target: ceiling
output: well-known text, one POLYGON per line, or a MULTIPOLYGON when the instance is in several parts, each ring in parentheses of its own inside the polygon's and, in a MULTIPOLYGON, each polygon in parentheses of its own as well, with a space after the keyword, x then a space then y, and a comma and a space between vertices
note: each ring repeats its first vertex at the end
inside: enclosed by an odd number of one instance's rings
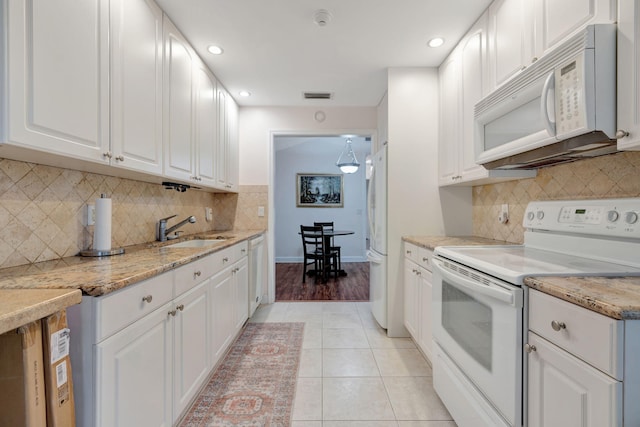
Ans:
POLYGON ((489 4, 489 0, 216 0, 156 0, 189 41, 236 101, 242 106, 377 106, 386 89, 386 69, 392 67, 437 67, 465 32, 489 4), (314 13, 321 9, 329 11, 331 17, 325 27, 314 23, 314 13), (305 100, 302 92, 331 92, 331 100, 305 100), (428 48, 427 41, 436 36, 444 37, 445 43, 441 48, 428 48), (214 56, 206 51, 210 44, 217 44, 225 50, 222 55, 214 56), (251 97, 239 97, 240 90, 250 91, 251 97))

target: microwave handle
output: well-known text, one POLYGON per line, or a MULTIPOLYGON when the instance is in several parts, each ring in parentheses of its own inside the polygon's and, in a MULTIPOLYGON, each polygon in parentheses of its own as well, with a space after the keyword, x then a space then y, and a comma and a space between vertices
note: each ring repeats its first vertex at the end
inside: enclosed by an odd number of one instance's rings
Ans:
POLYGON ((549 116, 548 105, 548 98, 550 92, 554 91, 555 81, 554 75, 556 74, 552 70, 547 77, 544 83, 541 96, 541 114, 547 131, 550 137, 556 137, 555 117, 551 120, 549 116))

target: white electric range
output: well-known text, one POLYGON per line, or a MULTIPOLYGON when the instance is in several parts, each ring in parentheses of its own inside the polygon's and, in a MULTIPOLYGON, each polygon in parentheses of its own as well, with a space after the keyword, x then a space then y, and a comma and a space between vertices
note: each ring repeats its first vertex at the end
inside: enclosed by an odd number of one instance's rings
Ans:
POLYGON ((640 276, 640 199, 621 199, 531 202, 525 212, 523 223, 525 230, 524 245, 439 247, 435 248, 433 284, 434 387, 460 427, 518 427, 527 425, 522 412, 525 394, 523 377, 526 373, 523 349, 527 318, 527 288, 522 286, 526 277, 535 276, 640 276))

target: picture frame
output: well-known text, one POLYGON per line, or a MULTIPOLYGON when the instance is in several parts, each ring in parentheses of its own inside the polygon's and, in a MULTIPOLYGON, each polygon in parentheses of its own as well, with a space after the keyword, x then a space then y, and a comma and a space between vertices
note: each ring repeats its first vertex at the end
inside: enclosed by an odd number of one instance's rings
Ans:
POLYGON ((343 174, 298 173, 296 181, 296 207, 333 208, 342 208, 344 205, 344 189, 343 174))

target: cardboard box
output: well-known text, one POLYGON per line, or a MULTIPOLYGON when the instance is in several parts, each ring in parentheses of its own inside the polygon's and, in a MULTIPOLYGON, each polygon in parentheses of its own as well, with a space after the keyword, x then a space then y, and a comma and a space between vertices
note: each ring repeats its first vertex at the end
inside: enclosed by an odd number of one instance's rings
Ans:
POLYGON ((42 320, 43 328, 43 356, 45 367, 45 375, 47 410, 47 427, 75 427, 75 412, 71 364, 69 353, 70 332, 67 325, 66 311, 63 310, 42 320))
POLYGON ((0 336, 0 426, 46 427, 46 409, 41 322, 37 321, 1 335, 0 336))

